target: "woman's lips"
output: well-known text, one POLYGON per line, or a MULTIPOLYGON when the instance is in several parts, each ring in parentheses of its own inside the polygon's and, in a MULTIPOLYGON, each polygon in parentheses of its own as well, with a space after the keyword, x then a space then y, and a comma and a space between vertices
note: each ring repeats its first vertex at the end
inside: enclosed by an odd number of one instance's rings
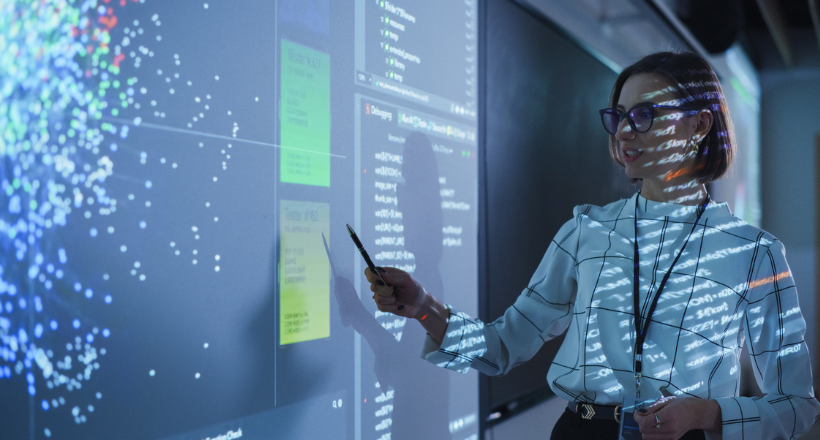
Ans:
POLYGON ((636 160, 642 156, 643 152, 639 150, 632 148, 626 147, 622 147, 621 152, 622 150, 622 155, 624 162, 632 162, 636 160))

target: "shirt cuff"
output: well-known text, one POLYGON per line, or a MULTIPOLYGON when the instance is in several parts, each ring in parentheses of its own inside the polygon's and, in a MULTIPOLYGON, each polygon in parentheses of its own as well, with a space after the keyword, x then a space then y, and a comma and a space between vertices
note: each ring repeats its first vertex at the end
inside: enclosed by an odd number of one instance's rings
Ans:
POLYGON ((718 435, 706 433, 705 440, 716 440, 738 438, 742 438, 745 440, 756 440, 761 439, 761 431, 760 427, 754 425, 759 425, 761 419, 758 406, 750 399, 746 398, 727 397, 725 398, 718 398, 714 400, 720 405, 722 422, 722 435, 718 435))
POLYGON ((444 339, 440 345, 427 333, 422 350, 422 358, 440 367, 466 374, 474 359, 487 351, 483 333, 483 323, 473 320, 466 315, 453 309, 448 305, 450 309, 450 316, 444 339))

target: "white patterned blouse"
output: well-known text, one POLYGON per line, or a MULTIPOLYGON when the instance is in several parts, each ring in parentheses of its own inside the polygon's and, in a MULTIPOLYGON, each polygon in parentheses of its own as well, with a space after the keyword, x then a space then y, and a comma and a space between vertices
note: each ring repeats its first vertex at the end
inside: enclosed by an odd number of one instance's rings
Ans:
POLYGON ((809 429, 820 412, 820 405, 814 397, 808 349, 804 341, 805 323, 800 311, 797 294, 782 244, 775 237, 733 216, 725 203, 710 203, 693 231, 698 207, 649 201, 638 194, 602 207, 585 205, 574 208, 574 217, 559 230, 527 287, 502 317, 487 325, 452 308, 445 339, 440 346, 428 336, 422 355, 429 361, 451 370, 465 371, 471 367, 490 375, 503 374, 533 356, 545 341, 567 331, 566 337, 549 370, 547 380, 553 391, 566 400, 616 406, 635 394, 634 359, 633 271, 636 197, 638 202, 639 302, 643 320, 656 291, 687 236, 691 235, 657 303, 644 345, 641 396, 643 400, 660 398, 662 388, 679 397, 715 399, 722 408, 723 439, 792 439, 809 429), (765 396, 760 398, 739 397, 740 371, 739 353, 745 341, 751 357, 754 374, 765 396))

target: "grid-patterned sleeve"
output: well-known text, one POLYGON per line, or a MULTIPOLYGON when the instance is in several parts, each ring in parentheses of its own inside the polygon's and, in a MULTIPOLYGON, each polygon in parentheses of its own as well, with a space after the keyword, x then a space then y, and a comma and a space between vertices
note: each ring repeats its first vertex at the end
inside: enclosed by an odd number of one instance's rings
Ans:
POLYGON ((809 354, 804 340, 805 322, 800 312, 795 285, 785 258, 785 250, 782 244, 776 240, 768 247, 761 247, 757 257, 759 264, 756 273, 750 275, 746 297, 749 301, 744 326, 755 376, 764 396, 759 398, 741 397, 716 398, 722 410, 722 439, 794 439, 810 429, 820 411, 820 405, 814 397, 809 354))
POLYGON ((578 246, 579 223, 581 219, 580 208, 576 206, 574 219, 564 224, 552 242, 526 288, 503 316, 491 323, 485 324, 451 308, 451 314, 444 340, 440 346, 428 335, 421 356, 439 366, 464 373, 471 367, 485 374, 494 375, 504 374, 513 367, 531 358, 546 341, 563 333, 570 321, 572 305, 576 291, 576 274, 575 265, 578 246))

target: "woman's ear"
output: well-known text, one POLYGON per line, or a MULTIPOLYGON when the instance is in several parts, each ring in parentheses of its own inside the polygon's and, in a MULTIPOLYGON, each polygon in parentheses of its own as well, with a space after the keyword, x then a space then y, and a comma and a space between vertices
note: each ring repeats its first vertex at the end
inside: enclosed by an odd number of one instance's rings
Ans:
POLYGON ((694 136, 695 135, 699 136, 701 140, 708 135, 711 129, 713 122, 713 116, 711 111, 707 109, 699 111, 697 115, 697 120, 694 132, 694 136))

